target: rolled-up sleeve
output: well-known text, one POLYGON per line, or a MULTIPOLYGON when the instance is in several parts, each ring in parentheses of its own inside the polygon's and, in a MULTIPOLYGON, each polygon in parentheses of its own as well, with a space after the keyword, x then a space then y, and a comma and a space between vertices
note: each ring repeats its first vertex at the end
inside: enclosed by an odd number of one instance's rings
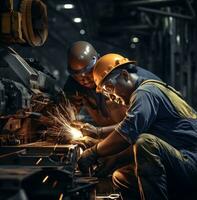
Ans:
POLYGON ((146 133, 156 118, 159 106, 159 103, 157 99, 151 92, 142 90, 139 90, 133 94, 131 98, 130 105, 125 117, 121 123, 116 127, 116 131, 120 134, 130 143, 135 143, 136 140, 141 133, 146 133))

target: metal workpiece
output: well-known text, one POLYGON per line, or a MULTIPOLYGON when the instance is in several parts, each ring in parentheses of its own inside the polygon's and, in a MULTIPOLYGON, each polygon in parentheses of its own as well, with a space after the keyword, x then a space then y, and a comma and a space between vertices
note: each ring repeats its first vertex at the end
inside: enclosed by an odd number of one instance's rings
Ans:
MULTIPOLYGON (((94 192, 94 185, 96 184, 95 180, 91 181, 88 183, 84 181, 80 182, 75 179, 68 173, 64 170, 57 168, 48 168, 42 169, 31 167, 9 168, 0 170, 0 181, 1 185, 0 190, 0 199, 13 199, 21 193, 22 190, 24 197, 25 195, 25 199, 31 200, 36 199, 59 199, 61 196, 69 200, 76 199, 86 200, 87 199, 95 199, 94 192)), ((17 198, 20 199, 22 198, 17 198)))
POLYGON ((44 142, 37 142, 24 145, 12 146, 7 146, 1 147, 0 160, 0 198, 8 199, 13 198, 17 195, 19 195, 22 190, 28 200, 39 199, 43 198, 58 199, 61 194, 64 198, 71 199, 91 199, 94 194, 94 187, 97 182, 97 178, 85 177, 81 177, 79 173, 77 173, 77 160, 79 156, 79 147, 76 145, 60 145, 44 142), (9 184, 9 193, 5 193, 8 189, 9 184))
POLYGON ((79 147, 76 146, 78 145, 60 145, 52 143, 42 142, 37 142, 33 143, 30 143, 25 145, 11 146, 2 146, 1 148, 0 159, 0 165, 3 166, 9 165, 30 166, 63 166, 66 168, 68 168, 73 171, 76 167, 77 160, 79 156, 79 147))

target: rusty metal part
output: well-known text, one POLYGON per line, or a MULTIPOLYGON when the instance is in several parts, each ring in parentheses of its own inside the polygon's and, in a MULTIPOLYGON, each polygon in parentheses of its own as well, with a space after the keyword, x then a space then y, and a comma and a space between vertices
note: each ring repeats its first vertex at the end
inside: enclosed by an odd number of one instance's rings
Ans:
POLYGON ((46 41, 48 34, 47 12, 46 5, 42 2, 39 0, 34 0, 36 1, 30 0, 22 0, 21 3, 20 10, 22 14, 22 27, 23 33, 25 38, 31 46, 40 46, 46 41), (39 27, 35 27, 36 22, 35 21, 35 16, 38 21, 39 18, 40 22, 39 27))
POLYGON ((69 173, 74 173, 79 155, 80 154, 79 147, 76 145, 55 145, 54 143, 42 142, 34 142, 36 143, 24 144, 26 145, 8 146, 2 146, 1 148, 0 159, 0 166, 2 167, 11 166, 9 165, 16 166, 22 166, 53 167, 59 167, 69 171, 69 173))
POLYGON ((26 195, 28 199, 57 199, 61 196, 69 200, 73 199, 90 200, 92 195, 95 195, 94 187, 97 182, 96 178, 79 177, 76 173, 76 166, 80 148, 76 145, 54 145, 54 143, 42 142, 33 143, 22 145, 1 147, 0 158, 0 183, 0 199, 10 199, 11 196, 19 195, 16 199, 22 199, 20 194, 14 194, 22 190, 24 193, 22 196, 26 195))

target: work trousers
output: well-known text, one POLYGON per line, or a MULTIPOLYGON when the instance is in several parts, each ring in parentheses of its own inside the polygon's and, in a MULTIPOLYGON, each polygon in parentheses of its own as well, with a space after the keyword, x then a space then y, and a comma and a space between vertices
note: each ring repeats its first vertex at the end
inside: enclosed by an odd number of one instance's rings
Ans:
POLYGON ((114 185, 121 191, 124 200, 135 200, 139 199, 154 200, 165 200, 169 199, 178 200, 190 200, 197 199, 197 162, 195 158, 194 154, 185 154, 175 148, 164 141, 153 135, 149 134, 142 134, 138 139, 133 147, 133 151, 134 155, 131 164, 123 167, 115 171, 112 176, 114 185))

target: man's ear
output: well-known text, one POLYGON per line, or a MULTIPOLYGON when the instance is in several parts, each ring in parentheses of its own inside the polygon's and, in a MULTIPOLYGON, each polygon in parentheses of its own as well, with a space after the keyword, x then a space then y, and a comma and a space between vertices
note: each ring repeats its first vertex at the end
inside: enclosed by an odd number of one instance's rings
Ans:
POLYGON ((125 79, 125 81, 128 81, 129 77, 129 74, 127 70, 123 69, 121 72, 121 77, 125 79))

